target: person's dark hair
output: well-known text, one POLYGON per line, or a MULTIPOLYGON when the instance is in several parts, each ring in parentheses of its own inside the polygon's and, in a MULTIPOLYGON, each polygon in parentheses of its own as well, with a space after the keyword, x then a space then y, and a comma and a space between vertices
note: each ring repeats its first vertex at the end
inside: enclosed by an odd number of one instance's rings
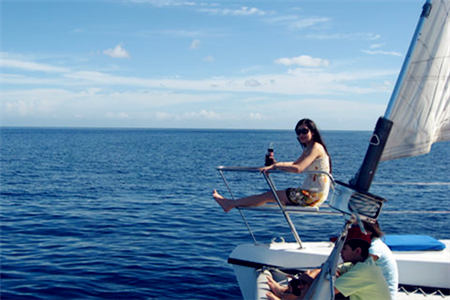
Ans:
MULTIPOLYGON (((305 124, 308 129, 312 132, 313 136, 313 140, 323 146, 329 158, 330 169, 330 173, 332 173, 332 166, 331 157, 328 152, 327 148, 321 135, 316 125, 312 120, 306 118, 300 120, 295 127, 295 132, 301 125, 305 124)), ((301 143, 300 143, 303 148, 307 147, 306 146, 305 144, 301 143)))
POLYGON ((376 220, 374 224, 367 222, 363 222, 364 226, 364 227, 366 230, 371 232, 371 237, 372 239, 378 237, 376 238, 381 238, 384 234, 381 229, 378 222, 376 220))
POLYGON ((299 286, 301 283, 299 279, 297 278, 293 278, 289 283, 291 289, 291 293, 296 296, 300 296, 301 294, 301 290, 299 286))
POLYGON ((359 247, 361 250, 361 256, 365 259, 367 259, 369 255, 369 252, 370 244, 366 241, 359 239, 353 239, 346 242, 344 243, 347 244, 353 250, 354 250, 359 247))

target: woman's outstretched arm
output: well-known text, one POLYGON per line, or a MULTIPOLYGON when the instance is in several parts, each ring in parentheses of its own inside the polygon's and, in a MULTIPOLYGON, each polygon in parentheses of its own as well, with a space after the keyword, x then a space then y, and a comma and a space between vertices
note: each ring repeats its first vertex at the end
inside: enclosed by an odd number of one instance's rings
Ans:
POLYGON ((326 152, 322 145, 316 142, 312 145, 311 149, 306 149, 298 159, 294 162, 278 162, 272 165, 267 167, 261 168, 261 172, 265 172, 276 169, 281 170, 285 172, 296 173, 300 173, 304 171, 307 167, 313 163, 315 159, 322 156, 326 156, 326 152))

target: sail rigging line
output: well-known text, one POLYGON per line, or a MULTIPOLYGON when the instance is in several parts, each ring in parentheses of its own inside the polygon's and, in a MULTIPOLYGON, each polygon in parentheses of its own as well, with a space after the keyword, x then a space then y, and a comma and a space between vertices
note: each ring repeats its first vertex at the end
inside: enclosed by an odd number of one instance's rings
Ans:
POLYGON ((378 183, 372 183, 375 185, 394 185, 399 186, 397 185, 416 186, 441 186, 450 185, 450 182, 382 182, 378 183))
POLYGON ((399 211, 383 211, 383 214, 421 214, 450 214, 450 211, 422 211, 406 210, 403 210, 399 211))

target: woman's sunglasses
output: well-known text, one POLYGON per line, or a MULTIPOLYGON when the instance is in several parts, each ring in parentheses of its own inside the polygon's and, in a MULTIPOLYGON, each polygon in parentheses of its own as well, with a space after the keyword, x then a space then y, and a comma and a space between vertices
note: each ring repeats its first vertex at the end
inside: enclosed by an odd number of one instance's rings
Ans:
POLYGON ((303 134, 304 135, 308 134, 310 131, 310 129, 306 128, 302 128, 304 129, 296 129, 295 131, 297 135, 303 134))

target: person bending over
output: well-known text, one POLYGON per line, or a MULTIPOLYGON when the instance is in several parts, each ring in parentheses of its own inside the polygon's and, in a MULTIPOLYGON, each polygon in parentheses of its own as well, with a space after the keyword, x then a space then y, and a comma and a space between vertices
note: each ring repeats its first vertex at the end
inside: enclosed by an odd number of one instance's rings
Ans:
MULTIPOLYGON (((335 287, 334 294, 340 293, 351 300, 382 300, 391 299, 389 288, 380 268, 375 263, 373 259, 369 254, 369 250, 371 241, 370 236, 362 233, 358 227, 352 227, 349 230, 345 244, 341 252, 341 256, 345 264, 338 266, 338 277, 335 282, 335 287)), ((268 277, 268 284, 272 292, 268 292, 267 296, 270 300, 287 299, 303 299, 310 285, 302 284, 300 296, 293 298, 289 293, 289 288, 281 286, 270 277, 268 277)), ((316 269, 315 272, 308 272, 313 279, 319 273, 316 269)))
POLYGON ((388 284, 391 296, 390 300, 395 300, 397 296, 398 286, 398 269, 396 261, 392 252, 387 245, 383 242, 382 237, 384 234, 381 229, 377 220, 374 224, 367 222, 363 222, 365 230, 372 240, 371 245, 369 249, 369 254, 373 259, 377 265, 381 268, 383 274, 388 284))
MULTIPOLYGON (((328 151, 320 133, 315 123, 309 119, 301 119, 295 127, 295 132, 302 147, 303 151, 299 158, 293 162, 278 162, 266 167, 260 168, 260 172, 269 172, 272 170, 279 170, 294 173, 321 171, 331 173, 331 160, 328 151)), ((327 199, 330 185, 330 179, 327 175, 318 173, 309 173, 300 187, 277 191, 277 195, 282 204, 287 205, 314 206, 319 206, 327 199)), ((239 207, 251 207, 260 206, 270 202, 276 202, 273 193, 269 191, 265 193, 242 198, 235 200, 225 198, 214 189, 213 197, 226 213, 234 208, 239 207)))

